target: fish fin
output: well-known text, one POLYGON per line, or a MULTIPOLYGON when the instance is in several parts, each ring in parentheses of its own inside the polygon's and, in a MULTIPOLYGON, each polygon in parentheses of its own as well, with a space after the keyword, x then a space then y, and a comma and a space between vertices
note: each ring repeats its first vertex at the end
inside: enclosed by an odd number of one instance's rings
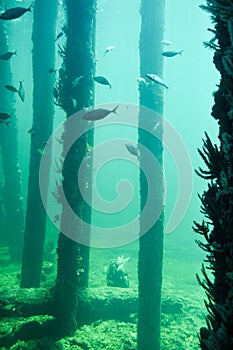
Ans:
POLYGON ((117 115, 119 114, 115 111, 118 109, 119 105, 117 105, 111 112, 117 115))
POLYGON ((29 12, 31 12, 31 9, 34 4, 34 0, 33 0, 31 4, 28 9, 29 12))

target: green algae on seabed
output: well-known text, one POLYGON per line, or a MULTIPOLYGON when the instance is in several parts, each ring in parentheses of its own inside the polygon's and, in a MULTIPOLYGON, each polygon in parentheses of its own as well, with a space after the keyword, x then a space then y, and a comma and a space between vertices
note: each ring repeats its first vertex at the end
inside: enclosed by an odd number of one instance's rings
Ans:
MULTIPOLYGON (((162 325, 161 350, 199 350, 197 333, 200 326, 202 325, 205 313, 205 308, 198 302, 203 298, 201 289, 196 285, 185 260, 176 254, 165 254, 165 264, 166 278, 164 278, 163 293, 163 300, 167 302, 170 298, 175 301, 179 299, 182 305, 182 312, 175 311, 174 307, 179 307, 179 303, 175 305, 170 300, 162 314, 162 325), (165 310, 169 305, 169 311, 165 310), (173 266, 178 266, 177 270, 173 266)), ((56 342, 50 338, 24 341, 22 340, 15 341, 15 344, 7 348, 7 350, 22 350, 27 349, 38 350, 73 349, 77 350, 84 349, 85 343, 89 346, 88 350, 120 350, 133 349, 136 344, 135 340, 137 315, 132 313, 130 321, 125 322, 114 320, 99 320, 83 326, 78 329, 73 337, 67 337, 56 342), (83 347, 79 348, 78 341, 83 347), (123 338, 126 342, 121 342, 123 338), (127 348, 128 345, 132 346, 127 348)), ((122 251, 115 251, 108 255, 108 260, 106 260, 106 253, 104 250, 93 253, 90 285, 99 288, 90 288, 87 293, 92 301, 95 292, 102 303, 110 301, 112 296, 122 298, 126 295, 136 294, 137 274, 136 276, 137 255, 130 251, 125 251, 124 254, 131 257, 127 265, 127 271, 129 275, 131 288, 124 289, 118 288, 111 288, 106 286, 106 274, 103 269, 108 263, 110 259, 118 255, 122 255, 122 251), (107 292, 107 297, 103 295, 107 292)), ((25 290, 18 288, 19 281, 17 275, 19 272, 19 265, 10 263, 6 253, 5 249, 0 249, 0 293, 1 297, 6 294, 12 296, 16 295, 16 302, 23 299, 35 304, 38 299, 45 299, 46 295, 46 288, 25 290)), ((14 304, 12 298, 8 305, 9 311, 12 315, 1 320, 1 330, 8 332, 16 325, 16 319, 13 312, 14 304)), ((49 290, 52 286, 54 273, 48 270, 47 280, 41 284, 49 290)), ((198 270, 198 262, 194 266, 195 259, 189 263, 193 270, 198 270)), ((3 346, 0 350, 5 350, 3 346)))

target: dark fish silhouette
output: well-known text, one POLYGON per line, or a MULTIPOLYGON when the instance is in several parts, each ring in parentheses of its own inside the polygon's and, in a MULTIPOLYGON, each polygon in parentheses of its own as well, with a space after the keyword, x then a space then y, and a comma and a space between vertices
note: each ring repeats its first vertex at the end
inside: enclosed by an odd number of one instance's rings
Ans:
POLYGON ((13 51, 15 52, 6 52, 5 54, 1 54, 0 57, 1 60, 8 60, 15 54, 17 54, 17 51, 13 51))
POLYGON ((59 97, 59 92, 57 88, 55 86, 53 89, 53 94, 55 99, 58 99, 59 97))
POLYGON ((92 121, 94 121, 102 119, 106 117, 110 114, 113 113, 117 114, 117 112, 116 111, 119 106, 118 104, 113 110, 101 109, 103 108, 96 109, 89 111, 82 116, 82 119, 92 121))
POLYGON ((20 84, 19 87, 18 92, 19 96, 23 102, 25 99, 25 91, 22 83, 24 82, 20 81, 19 84, 20 84))
POLYGON ((124 145, 126 146, 126 148, 129 152, 130 153, 135 156, 139 159, 139 152, 138 148, 133 145, 133 144, 128 143, 124 145))
POLYGON ((26 8, 22 7, 17 7, 9 9, 2 13, 1 12, 0 19, 5 20, 12 20, 21 17, 24 13, 28 12, 32 12, 31 11, 32 4, 31 3, 30 7, 26 8))
POLYGON ((56 73, 57 70, 53 68, 50 68, 49 71, 49 73, 56 73))
POLYGON ((32 128, 28 130, 28 133, 31 134, 32 138, 35 134, 35 133, 33 129, 34 128, 32 128))
POLYGON ((56 41, 61 37, 64 35, 64 31, 60 31, 62 32, 59 32, 55 40, 56 41))
POLYGON ((11 115, 10 115, 6 113, 0 113, 0 123, 4 123, 8 126, 6 127, 9 127, 10 121, 7 120, 10 119, 11 119, 11 115))
POLYGON ((10 85, 5 85, 5 88, 10 91, 16 93, 18 93, 18 91, 14 86, 10 85))
POLYGON ((166 57, 173 57, 177 55, 181 55, 184 50, 180 50, 182 51, 166 51, 162 52, 162 55, 166 57))
POLYGON ((94 80, 98 83, 100 84, 109 86, 110 90, 111 89, 111 85, 109 81, 107 80, 108 79, 102 76, 97 76, 93 78, 95 79, 94 80))
POLYGON ((7 119, 11 118, 11 115, 8 114, 3 112, 4 113, 0 113, 0 120, 3 121, 7 120, 7 119))

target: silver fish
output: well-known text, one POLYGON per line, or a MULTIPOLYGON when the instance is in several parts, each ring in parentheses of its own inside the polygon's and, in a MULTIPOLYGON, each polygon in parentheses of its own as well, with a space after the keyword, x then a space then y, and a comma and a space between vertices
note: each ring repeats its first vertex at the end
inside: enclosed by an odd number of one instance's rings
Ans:
POLYGON ((166 57, 173 57, 177 55, 181 55, 184 50, 180 50, 182 51, 166 51, 162 52, 162 55, 166 57))
POLYGON ((110 114, 113 113, 117 114, 117 112, 116 112, 119 106, 118 104, 113 110, 101 109, 103 108, 96 109, 89 111, 82 116, 82 119, 92 121, 94 121, 102 119, 106 117, 110 114))
POLYGON ((114 46, 108 46, 104 51, 103 57, 108 53, 114 50, 115 50, 116 47, 114 46))
POLYGON ((167 40, 162 40, 164 41, 161 41, 163 45, 168 46, 169 46, 173 43, 172 42, 167 40))
POLYGON ((77 105, 77 100, 76 99, 71 97, 73 108, 76 109, 77 105))
POLYGON ((154 74, 148 73, 146 75, 147 79, 148 78, 152 81, 166 88, 167 89, 169 88, 162 79, 158 76, 154 74))
POLYGON ((82 76, 79 76, 73 80, 72 85, 73 88, 76 87, 83 78, 85 76, 80 75, 82 76))
POLYGON ((155 131, 158 127, 160 124, 160 122, 156 122, 153 128, 153 131, 155 131))

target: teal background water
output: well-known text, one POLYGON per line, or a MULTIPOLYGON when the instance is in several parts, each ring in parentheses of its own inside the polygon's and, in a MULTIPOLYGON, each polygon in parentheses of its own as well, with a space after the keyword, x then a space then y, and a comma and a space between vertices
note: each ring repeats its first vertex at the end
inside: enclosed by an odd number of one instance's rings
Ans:
MULTIPOLYGON (((213 35, 206 29, 212 26, 207 14, 199 9, 199 1, 175 0, 167 0, 164 39, 174 43, 166 49, 184 50, 183 55, 164 60, 164 81, 171 87, 164 94, 164 116, 176 129, 188 150, 193 168, 193 188, 191 201, 182 221, 173 233, 165 236, 164 257, 164 289, 179 296, 195 300, 199 299, 201 306, 203 294, 195 279, 195 273, 200 270, 203 254, 194 242, 197 237, 192 230, 193 220, 201 221, 200 204, 197 193, 201 194, 206 187, 206 183, 195 175, 194 170, 203 165, 196 149, 202 146, 202 139, 206 130, 214 142, 218 142, 217 136, 218 132, 217 124, 210 115, 213 102, 213 94, 220 78, 213 64, 213 52, 203 47, 203 41, 208 41, 213 35)), ((140 30, 140 0, 100 0, 97 13, 96 54, 97 63, 96 74, 108 77, 112 85, 112 89, 96 84, 96 104, 113 103, 138 104, 139 97, 137 77, 139 78, 139 60, 138 41, 140 30), (103 51, 110 45, 116 46, 115 51, 108 53, 103 59, 103 51)), ((23 80, 26 93, 26 103, 17 100, 19 159, 22 175, 22 187, 25 206, 26 205, 30 142, 30 136, 27 132, 32 126, 32 69, 31 54, 32 46, 31 39, 32 17, 28 15, 22 17, 19 30, 17 21, 9 24, 10 51, 17 49, 17 56, 13 56, 11 60, 13 75, 13 83, 17 86, 19 80, 23 80)), ((117 198, 116 183, 123 178, 129 179, 134 189, 134 196, 129 206, 118 214, 112 215, 93 213, 93 223, 105 227, 115 227, 137 216, 139 211, 139 197, 138 168, 134 163, 123 160, 117 160, 105 165, 98 174, 96 185, 103 199, 107 201, 113 201, 117 198)), ((99 286, 106 283, 105 271, 110 259, 122 254, 131 258, 126 265, 131 279, 131 286, 137 288, 137 240, 134 244, 110 250, 93 249, 91 255, 90 286, 99 286)), ((177 169, 169 153, 165 149, 164 164, 167 193, 166 200, 166 223, 169 219, 179 192, 177 169)), ((125 129, 118 126, 95 132, 96 144, 112 138, 125 137, 137 141, 137 129, 125 129)), ((201 312, 199 323, 193 324, 184 317, 183 321, 193 332, 189 337, 195 337, 199 326, 204 324, 204 312, 199 310, 197 305, 196 313, 201 312)), ((55 112, 54 128, 64 121, 65 116, 62 110, 56 107, 55 112)), ((58 231, 48 219, 47 232, 49 237, 56 237, 58 231)), ((61 13, 58 22, 58 29, 62 24, 65 16, 61 13)), ((61 63, 61 59, 57 56, 56 69, 61 63)), ((51 191, 54 185, 51 178, 51 191)), ((102 157, 96 153, 94 157, 102 157)))
MULTIPOLYGON (((170 87, 169 91, 165 93, 165 105, 164 116, 174 127, 183 139, 191 158, 194 170, 200 166, 200 160, 196 148, 201 146, 201 140, 206 130, 215 142, 217 139, 217 126, 215 122, 210 116, 213 99, 212 93, 216 88, 218 81, 218 75, 212 63, 212 52, 204 48, 203 41, 210 39, 212 34, 206 30, 212 25, 206 14, 200 10, 198 1, 187 2, 180 0, 175 2, 167 1, 166 8, 166 19, 164 39, 171 41, 172 45, 163 49, 184 49, 182 56, 164 59, 164 79, 170 87)), ((108 77, 112 85, 112 89, 96 84, 96 104, 112 102, 134 103, 138 104, 138 92, 139 62, 138 39, 140 31, 140 17, 139 13, 140 1, 129 0, 125 2, 116 0, 99 1, 97 19, 97 41, 96 50, 97 66, 96 74, 108 77), (103 53, 106 47, 112 45, 117 48, 103 57, 103 53)), ((11 34, 10 38, 12 50, 16 47, 18 55, 12 58, 12 65, 14 73, 14 83, 24 79, 26 94, 26 103, 17 102, 17 113, 19 124, 19 153, 22 172, 22 179, 24 198, 26 198, 30 142, 30 135, 26 133, 31 127, 32 112, 31 107, 32 86, 31 63, 31 31, 32 19, 29 15, 21 18, 21 31, 17 30, 17 23, 12 21, 9 25, 11 34)), ((190 237, 189 243, 192 244, 193 236, 191 228, 193 220, 200 218, 197 193, 201 193, 206 184, 194 174, 192 200, 184 219, 174 234, 181 234, 183 239, 190 237)), ((175 167, 169 155, 165 152, 165 171, 167 191, 166 212, 167 220, 170 216, 178 194, 177 175, 175 167)), ((109 193, 110 197, 114 195, 115 187, 113 182, 113 193, 103 190, 110 177, 105 169, 105 175, 100 174, 97 184, 103 195, 109 193)), ((137 212, 137 204, 138 198, 137 172, 134 172, 130 179, 135 189, 135 200, 133 212, 137 212)), ((64 113, 56 107, 54 126, 58 126, 64 119, 64 113)), ((97 143, 109 137, 109 130, 104 137, 104 133, 96 133, 95 138, 97 143)), ((132 130, 129 135, 133 140, 137 141, 137 130, 132 130)), ((115 165, 119 170, 119 180, 123 176, 121 166, 115 165)), ((61 15, 58 27, 64 22, 61 15)), ((56 67, 61 63, 58 56, 56 67)), ((110 174, 114 170, 108 169, 110 174)), ((118 128, 117 133, 122 133, 118 128)), ((129 164, 129 169, 133 165, 129 164)))

